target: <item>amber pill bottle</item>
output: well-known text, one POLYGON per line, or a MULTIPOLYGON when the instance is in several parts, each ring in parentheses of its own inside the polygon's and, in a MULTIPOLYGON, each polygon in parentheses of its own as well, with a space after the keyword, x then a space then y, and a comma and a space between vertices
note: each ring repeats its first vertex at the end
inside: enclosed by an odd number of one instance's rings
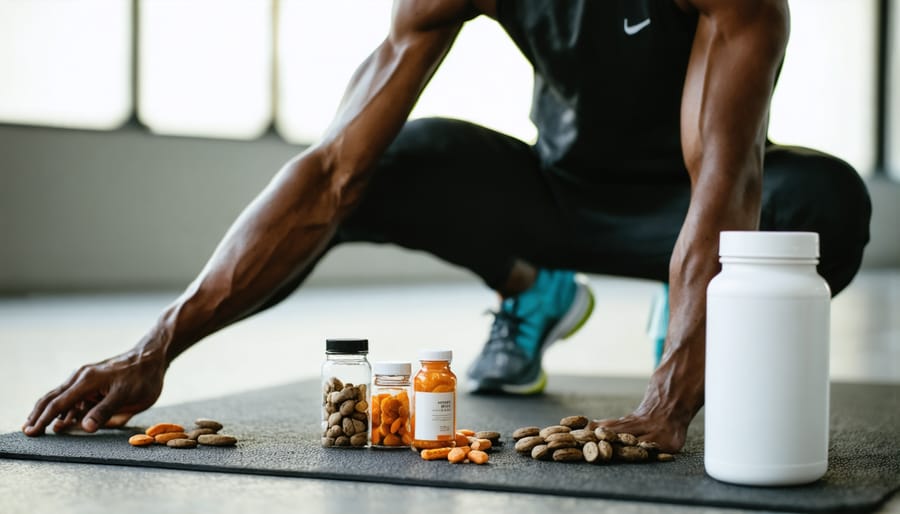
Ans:
POLYGON ((413 429, 413 447, 418 450, 454 446, 456 426, 456 400, 457 378, 450 368, 452 357, 452 350, 420 350, 418 356, 421 366, 413 381, 414 393, 414 409, 412 421, 413 429))

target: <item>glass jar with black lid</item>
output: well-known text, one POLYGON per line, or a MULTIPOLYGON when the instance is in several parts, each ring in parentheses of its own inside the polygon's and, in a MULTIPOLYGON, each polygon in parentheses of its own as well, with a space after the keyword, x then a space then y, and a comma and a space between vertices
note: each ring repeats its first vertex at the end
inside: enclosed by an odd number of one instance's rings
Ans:
POLYGON ((322 434, 322 445, 326 447, 366 447, 369 443, 369 402, 371 386, 371 367, 367 358, 368 350, 368 339, 327 339, 325 357, 321 370, 322 400, 321 420, 322 434))

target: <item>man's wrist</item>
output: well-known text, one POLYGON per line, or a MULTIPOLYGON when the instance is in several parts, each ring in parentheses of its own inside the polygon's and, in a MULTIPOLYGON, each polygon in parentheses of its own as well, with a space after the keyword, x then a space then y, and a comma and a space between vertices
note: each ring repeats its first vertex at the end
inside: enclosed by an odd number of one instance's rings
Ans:
POLYGON ((183 335, 179 337, 176 332, 177 320, 180 308, 176 306, 171 306, 160 317, 153 328, 144 336, 135 349, 142 360, 149 359, 154 360, 158 359, 167 368, 175 358, 188 347, 180 341, 184 339, 183 335))
POLYGON ((667 342, 667 350, 659 366, 654 372, 651 382, 651 387, 655 388, 660 394, 660 401, 666 404, 663 408, 671 415, 690 420, 703 405, 704 401, 705 359, 705 340, 702 333, 691 338, 685 339, 670 336, 667 342))

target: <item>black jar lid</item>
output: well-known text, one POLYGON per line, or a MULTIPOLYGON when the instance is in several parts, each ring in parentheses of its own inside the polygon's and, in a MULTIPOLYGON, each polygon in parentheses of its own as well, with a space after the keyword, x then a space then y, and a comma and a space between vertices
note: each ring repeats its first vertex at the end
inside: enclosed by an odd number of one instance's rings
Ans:
POLYGON ((353 354, 368 354, 368 339, 341 338, 337 339, 332 339, 330 338, 326 340, 326 353, 353 354))

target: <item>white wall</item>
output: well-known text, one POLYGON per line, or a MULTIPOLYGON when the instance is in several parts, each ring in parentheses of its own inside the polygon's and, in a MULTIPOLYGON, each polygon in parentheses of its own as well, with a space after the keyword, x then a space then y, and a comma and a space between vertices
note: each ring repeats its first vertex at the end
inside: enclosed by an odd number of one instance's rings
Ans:
MULTIPOLYGON (((253 142, 241 142, 153 136, 136 127, 111 132, 72 131, 43 128, 0 126, 0 292, 183 287, 200 269, 231 222, 281 165, 300 150, 271 135, 253 142)), ((333 252, 310 279, 319 282, 349 282, 418 278, 455 279, 467 275, 429 257, 371 245, 348 245, 333 252)))
MULTIPOLYGON (((272 136, 249 142, 154 136, 135 126, 109 133, 0 125, 0 292, 183 287, 201 267, 239 210, 265 185, 276 169, 301 149, 272 136)), ((357 283, 369 281, 435 279, 474 279, 470 273, 448 266, 427 255, 368 245, 349 245, 332 252, 310 279, 319 283, 357 283)), ((874 203, 873 236, 866 258, 866 266, 900 266, 900 242, 896 235, 896 220, 900 218, 900 186, 886 181, 870 181, 874 203)))

